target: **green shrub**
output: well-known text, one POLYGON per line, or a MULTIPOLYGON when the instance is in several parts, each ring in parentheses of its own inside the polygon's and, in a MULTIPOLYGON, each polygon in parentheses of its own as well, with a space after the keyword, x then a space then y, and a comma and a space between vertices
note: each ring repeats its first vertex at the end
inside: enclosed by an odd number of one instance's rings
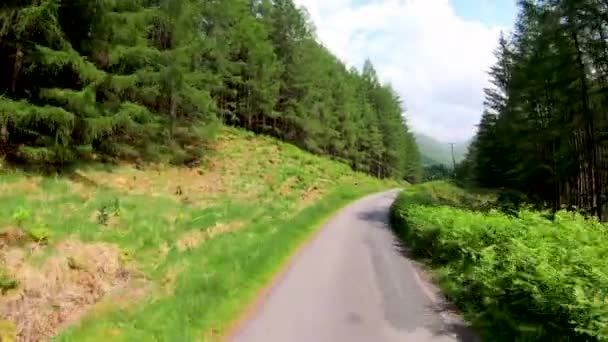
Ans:
POLYGON ((18 281, 9 275, 8 275, 6 271, 1 268, 0 269, 0 293, 3 294, 7 291, 16 288, 18 285, 18 281))
POLYGON ((12 217, 17 226, 22 227, 23 223, 31 217, 31 212, 23 207, 19 207, 18 209, 14 211, 12 217))
POLYGON ((100 207, 97 212, 97 222, 101 225, 107 225, 110 217, 115 217, 120 216, 121 207, 120 205, 120 201, 118 198, 114 198, 113 200, 103 203, 100 207))
POLYGON ((52 233, 49 227, 43 224, 42 224, 29 229, 27 229, 27 233, 30 239, 35 242, 41 244, 46 244, 51 236, 53 234, 52 233))
POLYGON ((440 283, 446 293, 476 325, 488 340, 499 341, 523 340, 528 341, 608 341, 608 265, 605 261, 608 254, 608 227, 594 220, 587 219, 579 214, 563 211, 556 213, 552 220, 546 219, 546 213, 520 209, 515 217, 496 210, 474 211, 467 209, 460 202, 450 203, 444 199, 453 197, 459 190, 443 185, 445 193, 436 195, 429 202, 429 188, 439 189, 435 184, 409 188, 401 194, 393 207, 393 220, 397 231, 411 248, 415 256, 426 259, 437 271, 440 283))

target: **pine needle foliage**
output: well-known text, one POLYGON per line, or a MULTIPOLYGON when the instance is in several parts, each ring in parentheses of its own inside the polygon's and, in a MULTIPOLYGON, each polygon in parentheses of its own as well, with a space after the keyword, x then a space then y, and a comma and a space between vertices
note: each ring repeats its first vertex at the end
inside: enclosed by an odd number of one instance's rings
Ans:
POLYGON ((479 126, 479 131, 460 173, 478 186, 508 189, 524 192, 536 205, 557 211, 563 208, 573 208, 608 221, 608 154, 606 134, 608 119, 606 113, 608 81, 608 8, 606 2, 591 0, 521 0, 519 4, 520 12, 512 34, 500 37, 496 53, 497 63, 488 71, 493 85, 486 90, 486 107, 479 126))
POLYGON ((403 116, 403 105, 391 87, 380 83, 371 62, 366 62, 361 71, 347 67, 316 40, 313 27, 305 12, 290 0, 120 0, 31 0, 5 3, 0 8, 0 67, 3 77, 0 81, 0 139, 6 159, 26 164, 35 163, 61 165, 92 157, 109 160, 124 158, 139 160, 167 156, 176 163, 198 163, 218 123, 240 126, 255 132, 275 136, 318 154, 327 155, 350 164, 354 168, 382 178, 390 177, 415 181, 420 177, 419 157, 414 139, 403 116))

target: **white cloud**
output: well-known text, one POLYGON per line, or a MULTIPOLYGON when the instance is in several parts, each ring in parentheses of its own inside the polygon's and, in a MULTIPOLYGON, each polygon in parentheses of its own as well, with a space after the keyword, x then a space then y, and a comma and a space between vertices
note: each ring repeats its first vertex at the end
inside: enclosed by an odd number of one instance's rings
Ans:
POLYGON ((429 134, 445 141, 463 140, 472 136, 482 111, 483 87, 487 85, 487 71, 494 60, 493 53, 501 27, 489 27, 479 22, 465 20, 457 16, 448 0, 368 0, 364 3, 360 0, 294 0, 300 5, 306 7, 317 29, 317 34, 323 44, 349 65, 360 67, 366 57, 371 59, 383 80, 391 83, 401 96, 407 107, 406 117, 414 130, 429 134))

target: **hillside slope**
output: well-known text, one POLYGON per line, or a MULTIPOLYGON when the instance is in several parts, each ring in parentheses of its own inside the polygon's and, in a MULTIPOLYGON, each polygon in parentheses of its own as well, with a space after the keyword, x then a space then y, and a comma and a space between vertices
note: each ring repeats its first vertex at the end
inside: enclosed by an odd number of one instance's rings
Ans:
POLYGON ((64 176, 47 177, 4 171, 0 175, 0 314, 0 338, 24 340, 47 339, 58 334, 58 341, 85 341, 109 339, 113 341, 155 340, 216 340, 231 321, 273 274, 298 243, 311 234, 322 219, 348 202, 364 194, 396 186, 352 171, 348 166, 306 153, 293 146, 239 130, 225 128, 213 149, 213 154, 201 169, 154 166, 138 169, 127 165, 117 167, 101 166, 82 168, 64 176))
MULTIPOLYGON (((421 163, 426 166, 437 164, 442 164, 448 166, 452 166, 453 163, 450 144, 441 142, 434 138, 420 133, 415 133, 415 137, 421 156, 421 163)), ((454 156, 457 163, 463 160, 466 155, 470 141, 456 143, 454 147, 454 156)))

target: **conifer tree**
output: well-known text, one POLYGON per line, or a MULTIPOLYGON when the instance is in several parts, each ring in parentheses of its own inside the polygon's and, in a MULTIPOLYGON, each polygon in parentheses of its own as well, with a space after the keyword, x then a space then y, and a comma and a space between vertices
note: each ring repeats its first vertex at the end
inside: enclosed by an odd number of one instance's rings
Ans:
POLYGON ((292 0, 36 0, 4 3, 0 8, 0 72, 7 77, 0 78, 0 153, 4 158, 22 164, 59 165, 91 159, 164 160, 194 166, 204 155, 207 144, 219 122, 274 136, 311 151, 349 163, 354 168, 377 176, 417 180, 420 174, 418 151, 403 116, 401 101, 390 86, 381 84, 371 62, 367 61, 360 71, 349 69, 316 39, 313 26, 304 9, 298 8, 292 0))
POLYGON ((513 35, 509 40, 501 36, 497 56, 499 61, 490 71, 493 87, 486 91, 486 112, 482 118, 475 144, 469 154, 467 165, 475 167, 475 179, 479 185, 514 189, 526 193, 537 205, 551 208, 574 207, 606 219, 606 195, 608 176, 608 159, 604 132, 608 122, 605 114, 607 69, 606 21, 608 9, 602 2, 587 0, 549 0, 545 1, 520 1, 520 12, 513 35))

